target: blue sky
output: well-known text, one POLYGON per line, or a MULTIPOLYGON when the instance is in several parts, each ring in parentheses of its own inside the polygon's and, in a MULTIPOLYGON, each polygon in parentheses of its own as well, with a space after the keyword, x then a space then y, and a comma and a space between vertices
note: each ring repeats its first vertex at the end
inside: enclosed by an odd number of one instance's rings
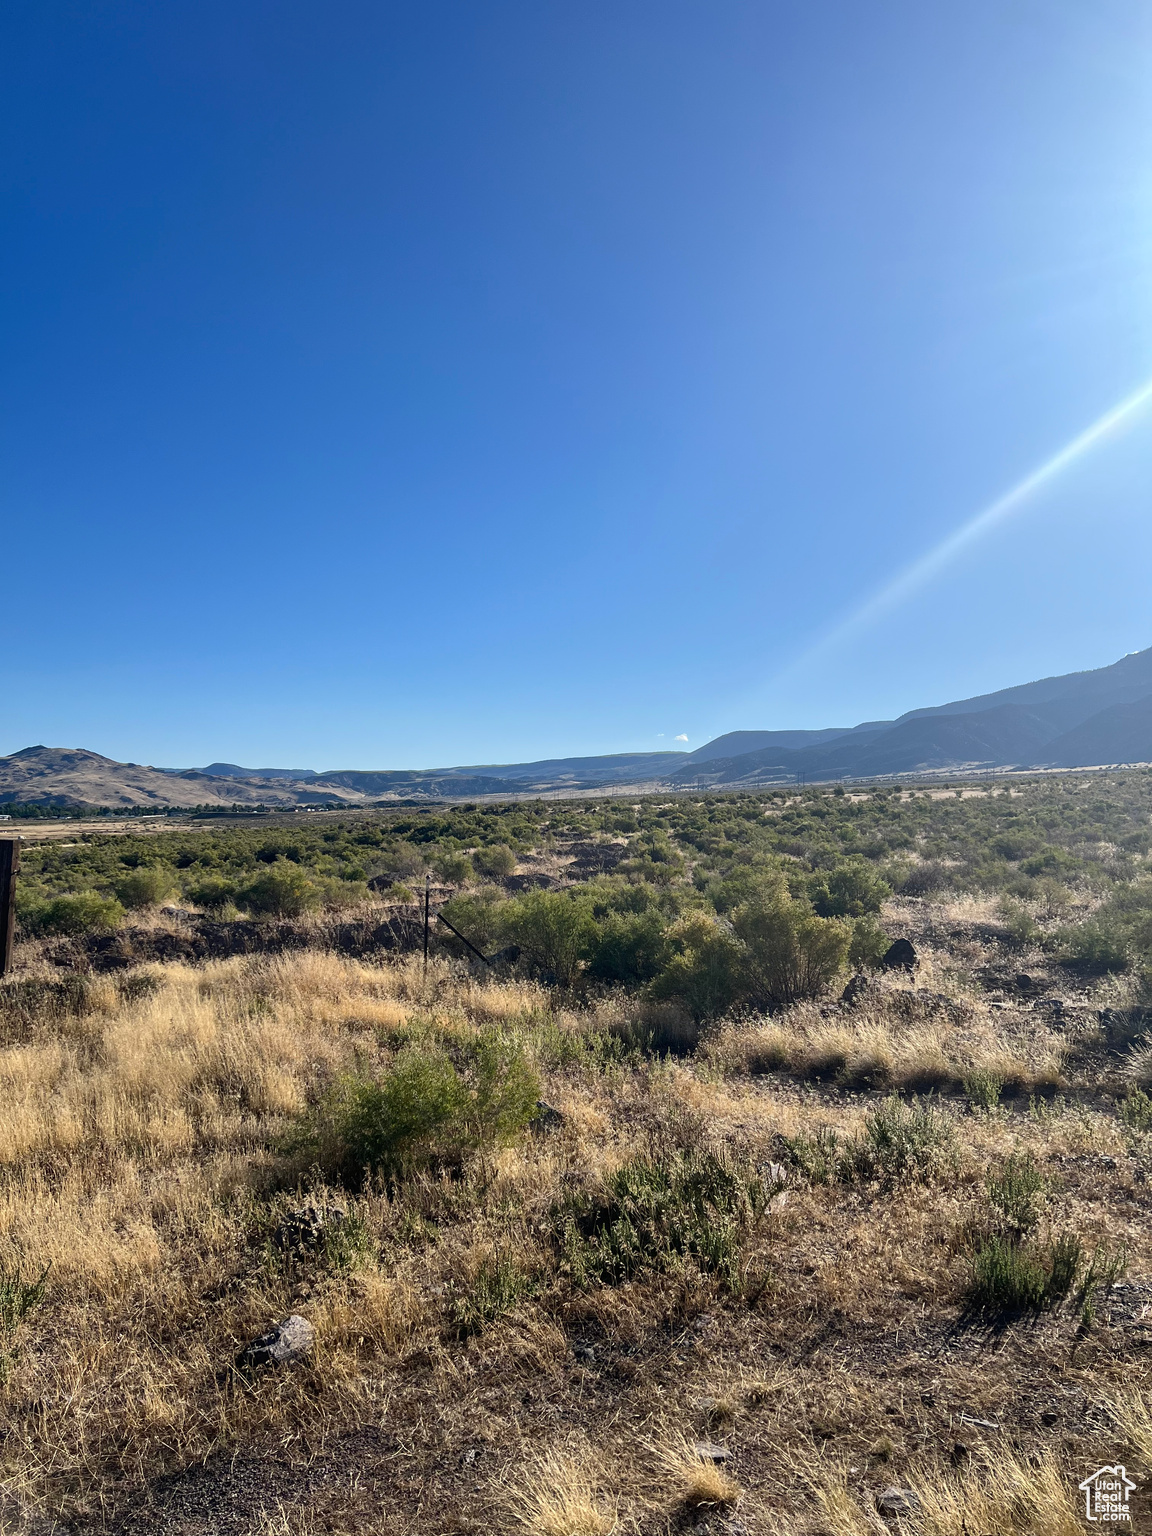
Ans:
POLYGON ((841 629, 848 616, 1152 376, 1152 11, 1134 0, 978 0, 926 6, 918 0, 444 4, 11 0, 0 20, 0 548, 7 579, 0 752, 46 741, 142 762, 389 767, 657 748, 734 729, 848 724, 1113 659, 1152 643, 1152 410, 1143 410, 867 625, 841 629))

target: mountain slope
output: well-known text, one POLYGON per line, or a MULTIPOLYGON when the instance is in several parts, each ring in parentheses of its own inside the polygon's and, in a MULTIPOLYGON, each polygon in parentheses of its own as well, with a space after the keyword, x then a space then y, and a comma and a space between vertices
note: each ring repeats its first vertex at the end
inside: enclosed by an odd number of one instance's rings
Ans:
POLYGON ((478 765, 426 770, 361 771, 357 770, 326 771, 311 783, 317 786, 328 785, 354 789, 372 797, 387 793, 422 793, 463 796, 514 791, 551 790, 567 787, 596 787, 608 784, 662 780, 689 757, 683 752, 616 754, 592 757, 555 759, 515 764, 478 765))
POLYGON ((1070 767, 1132 762, 1152 762, 1152 695, 1134 702, 1112 705, 1049 743, 1047 750, 1053 765, 1070 767))
POLYGON ((191 771, 211 777, 237 779, 289 779, 295 781, 304 781, 318 777, 316 770, 273 768, 251 769, 234 764, 217 762, 195 770, 173 770, 174 772, 191 771))
POLYGON ((1108 666, 1087 671, 1055 676, 1008 688, 990 694, 907 712, 896 722, 930 716, 986 712, 1004 705, 1015 704, 1030 709, 1043 705, 1059 704, 1064 715, 1063 729, 1067 730, 1105 708, 1117 704, 1133 702, 1152 694, 1152 647, 1128 655, 1108 666))
POLYGON ((283 806, 340 801, 361 803, 364 797, 354 791, 332 789, 318 793, 310 788, 277 781, 233 780, 209 777, 194 770, 176 773, 141 765, 120 763, 84 749, 66 749, 35 746, 0 759, 0 804, 32 804, 74 807, 145 808, 251 805, 261 804, 283 806))
POLYGON ((817 745, 786 747, 787 732, 773 733, 773 741, 761 749, 725 757, 709 752, 712 745, 754 739, 758 733, 731 733, 702 749, 672 777, 677 784, 722 785, 800 778, 864 777, 963 767, 1077 766, 1152 760, 1152 649, 1132 654, 1109 667, 1052 678, 937 707, 907 712, 893 722, 871 722, 817 745))
POLYGON ((769 751, 784 751, 819 745, 850 733, 850 728, 830 728, 825 730, 739 731, 730 732, 714 739, 688 755, 691 762, 700 763, 720 759, 728 759, 754 752, 769 751))

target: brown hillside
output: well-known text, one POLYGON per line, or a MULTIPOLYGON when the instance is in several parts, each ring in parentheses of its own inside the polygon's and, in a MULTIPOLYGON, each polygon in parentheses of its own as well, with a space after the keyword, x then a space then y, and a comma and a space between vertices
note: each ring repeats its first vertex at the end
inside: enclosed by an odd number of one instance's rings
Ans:
POLYGON ((359 791, 334 786, 319 792, 311 786, 284 780, 237 780, 212 777, 193 771, 173 775, 149 766, 121 763, 87 750, 34 746, 0 759, 0 803, 54 804, 63 806, 146 807, 254 804, 289 806, 337 801, 351 806, 366 799, 359 791))

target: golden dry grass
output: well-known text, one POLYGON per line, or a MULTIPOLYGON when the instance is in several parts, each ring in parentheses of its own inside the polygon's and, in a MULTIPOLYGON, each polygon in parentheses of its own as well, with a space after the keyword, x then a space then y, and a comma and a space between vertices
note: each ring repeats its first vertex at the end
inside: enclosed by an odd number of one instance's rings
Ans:
MULTIPOLYGON (((971 1536, 975 1532, 995 1533, 999 1536, 1079 1536, 1084 1526, 1074 1479, 1049 1456, 1030 1463, 1008 1449, 983 1456, 977 1466, 958 1473, 920 1466, 906 1479, 917 1505, 899 1522, 929 1536, 971 1536)), ((874 1495, 851 1489, 842 1472, 817 1487, 816 1494, 831 1536, 869 1536, 892 1527, 893 1521, 880 1515, 874 1495)))
POLYGON ((682 1432, 672 1432, 661 1438, 655 1446, 655 1461, 666 1479, 671 1501, 696 1509, 712 1508, 721 1510, 735 1507, 740 1499, 740 1485, 724 1466, 699 1450, 696 1443, 682 1432))
POLYGON ((610 1285, 575 1288, 562 1277, 551 1212, 575 1191, 597 1191, 615 1168, 683 1133, 760 1166, 781 1158, 780 1141, 831 1124, 843 1139, 858 1135, 879 1093, 997 1061, 1027 1089, 1064 1058, 1068 1042, 1052 1023, 988 1009, 955 979, 950 993, 895 982, 855 1012, 808 1006, 773 1020, 725 1025, 690 1059, 620 1055, 620 1000, 559 1012, 534 984, 480 979, 446 962, 366 964, 319 951, 154 968, 155 989, 130 1001, 111 980, 95 983, 85 1014, 38 1021, 0 1052, 0 1272, 48 1278, 45 1302, 0 1340, 0 1477, 9 1493, 75 1529, 151 1530, 118 1514, 166 1474, 253 1457, 273 1466, 327 1466, 362 1431, 392 1437, 366 1482, 356 1461, 319 1510, 315 1496, 262 1488, 246 1527, 266 1534, 385 1530, 379 1500, 402 1506, 411 1531, 503 1529, 511 1518, 541 1536, 592 1536, 736 1510, 749 1531, 879 1530, 871 1491, 889 1480, 917 1488, 928 1532, 1066 1536, 1074 1466, 1117 1453, 1079 1419, 1063 1449, 1034 1423, 1034 1407, 1075 1371, 1146 1463, 1151 1457, 1146 1371, 1106 1323, 1077 1339, 1075 1315, 1045 1323, 1025 1357, 954 1336, 987 1169, 1012 1151, 1030 1150, 1051 1179, 1048 1221, 1096 1241, 1126 1242, 1141 1283, 1150 1225, 1139 1195, 1144 1143, 1101 1103, 972 1112, 958 1093, 951 1104, 957 1154, 937 1180, 889 1189, 810 1185, 790 1169, 785 1197, 753 1224, 731 1284, 686 1262, 610 1285), (563 1114, 560 1129, 494 1152, 455 1178, 424 1172, 396 1189, 331 1190, 282 1150, 283 1133, 335 1077, 356 1065, 381 1072, 407 1040, 461 1040, 492 1024, 517 1035, 542 1072, 544 1094, 563 1114), (342 1261, 288 1257, 270 1240, 281 1214, 303 1198, 342 1203, 366 1239, 342 1261), (315 1354, 298 1369, 244 1381, 228 1370, 240 1345, 292 1311, 316 1326, 315 1354), (959 1408, 1025 1417, 1021 1451, 998 1480, 979 1446, 967 1470, 944 1465, 959 1408), (505 1259, 525 1284, 475 1332, 457 1325, 478 1283, 505 1259), (717 1434, 734 1447, 739 1477, 692 1449, 717 1434), (842 1464, 858 1472, 804 1483, 805 1467, 842 1464))
POLYGON ((529 1460, 523 1471, 523 1484, 512 1493, 509 1503, 513 1515, 532 1536, 609 1536, 618 1528, 615 1514, 609 1512, 596 1489, 585 1460, 566 1450, 556 1450, 529 1460))

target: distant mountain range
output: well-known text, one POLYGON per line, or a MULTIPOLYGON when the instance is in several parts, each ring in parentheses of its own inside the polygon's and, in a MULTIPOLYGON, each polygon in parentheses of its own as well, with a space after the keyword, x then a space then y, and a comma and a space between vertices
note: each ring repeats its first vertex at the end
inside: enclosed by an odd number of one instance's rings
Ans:
POLYGON ((707 788, 985 769, 1065 768, 1152 762, 1152 649, 1145 649, 1104 668, 1050 678, 935 707, 912 710, 896 719, 814 731, 738 731, 723 735, 692 752, 633 753, 422 770, 369 770, 249 769, 222 761, 201 769, 174 770, 119 763, 83 749, 30 747, 0 760, 0 803, 114 808, 348 805, 619 787, 707 788))

